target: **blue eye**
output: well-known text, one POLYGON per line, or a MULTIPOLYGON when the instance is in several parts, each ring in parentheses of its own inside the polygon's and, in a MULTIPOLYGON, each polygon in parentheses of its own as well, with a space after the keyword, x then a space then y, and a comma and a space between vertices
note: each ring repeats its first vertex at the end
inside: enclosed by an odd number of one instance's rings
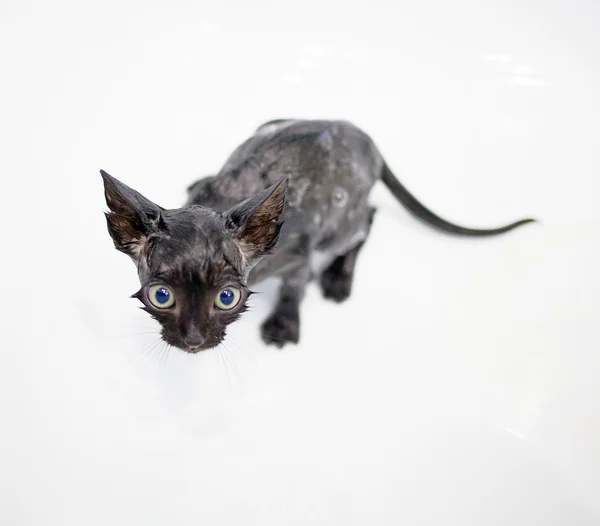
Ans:
POLYGON ((161 284, 152 286, 149 290, 148 297, 150 302, 156 307, 161 309, 165 309, 170 307, 174 305, 175 301, 174 293, 168 286, 161 284))
POLYGON ((227 287, 219 292, 219 293, 215 299, 215 306, 222 310, 230 310, 237 306, 241 298, 241 294, 240 290, 234 287, 227 287))

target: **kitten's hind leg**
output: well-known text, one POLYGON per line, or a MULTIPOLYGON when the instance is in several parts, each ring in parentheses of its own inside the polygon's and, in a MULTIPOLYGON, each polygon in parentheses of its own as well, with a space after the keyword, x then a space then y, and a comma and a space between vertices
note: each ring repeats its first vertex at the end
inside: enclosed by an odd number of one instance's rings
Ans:
POLYGON ((372 223, 375 211, 375 207, 370 207, 368 217, 367 232, 364 239, 344 254, 336 257, 333 261, 322 273, 320 279, 320 283, 322 291, 324 297, 339 303, 348 299, 351 293, 355 267, 358 255, 366 240, 372 223))
POLYGON ((299 307, 305 291, 306 285, 310 279, 310 269, 307 261, 291 275, 284 277, 281 287, 279 299, 273 312, 264 322, 261 327, 261 334, 265 343, 274 345, 281 348, 288 343, 298 343, 300 334, 300 326, 299 307))

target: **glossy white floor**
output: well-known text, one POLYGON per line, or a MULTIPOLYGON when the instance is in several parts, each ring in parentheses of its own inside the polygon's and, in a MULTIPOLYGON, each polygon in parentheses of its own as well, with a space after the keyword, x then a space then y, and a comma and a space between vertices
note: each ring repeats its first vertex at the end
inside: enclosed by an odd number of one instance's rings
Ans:
POLYGON ((2 227, 2 350, 0 354, 0 523, 4 525, 307 525, 597 525, 600 521, 600 277, 600 214, 598 210, 600 54, 598 3, 588 2, 415 2, 389 7, 387 1, 285 4, 261 0, 250 2, 171 2, 168 8, 144 2, 4 2, 0 10, 2 227), (417 223, 379 187, 372 198, 380 206, 373 232, 360 260, 354 297, 341 307, 324 301, 313 286, 303 306, 302 345, 280 351, 262 346, 256 328, 269 309, 272 293, 257 298, 253 311, 234 327, 228 347, 198 356, 147 351, 156 340, 155 327, 127 296, 138 288, 133 264, 113 249, 104 225, 100 168, 104 168, 164 206, 178 207, 191 180, 218 169, 232 149, 262 121, 286 116, 346 118, 369 131, 402 181, 428 205, 453 221, 484 228, 531 215, 543 221, 500 238, 476 241, 445 237, 417 223))

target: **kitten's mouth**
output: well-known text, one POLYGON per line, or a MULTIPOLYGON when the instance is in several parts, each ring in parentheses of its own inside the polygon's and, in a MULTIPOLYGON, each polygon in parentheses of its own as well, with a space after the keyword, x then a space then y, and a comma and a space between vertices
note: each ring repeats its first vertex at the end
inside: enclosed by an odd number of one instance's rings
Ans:
POLYGON ((222 342, 225 339, 219 335, 209 337, 208 341, 204 341, 198 345, 189 345, 193 342, 185 342, 185 339, 178 337, 174 337, 169 334, 163 334, 162 339, 178 350, 188 354, 198 354, 202 352, 207 351, 219 346, 222 342))
POLYGON ((216 347, 217 347, 220 342, 216 342, 218 343, 213 343, 204 345, 197 347, 180 347, 180 349, 189 354, 197 354, 201 352, 207 351, 216 347))
POLYGON ((186 347, 182 348, 183 351, 189 354, 197 354, 206 350, 208 350, 208 348, 201 347, 195 348, 184 348, 186 347))

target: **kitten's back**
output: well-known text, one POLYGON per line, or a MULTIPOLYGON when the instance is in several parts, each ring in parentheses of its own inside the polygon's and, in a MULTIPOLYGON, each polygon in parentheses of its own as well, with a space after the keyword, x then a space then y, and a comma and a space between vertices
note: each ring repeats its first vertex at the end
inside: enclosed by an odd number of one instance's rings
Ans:
POLYGON ((234 150, 217 175, 197 182, 190 189, 188 204, 202 204, 215 207, 226 208, 276 183, 285 177, 289 177, 288 203, 299 208, 305 201, 308 206, 315 206, 326 201, 338 186, 350 186, 357 192, 367 192, 377 179, 381 170, 382 160, 370 137, 357 127, 346 121, 308 120, 290 120, 271 121, 260 126, 253 135, 234 150))

